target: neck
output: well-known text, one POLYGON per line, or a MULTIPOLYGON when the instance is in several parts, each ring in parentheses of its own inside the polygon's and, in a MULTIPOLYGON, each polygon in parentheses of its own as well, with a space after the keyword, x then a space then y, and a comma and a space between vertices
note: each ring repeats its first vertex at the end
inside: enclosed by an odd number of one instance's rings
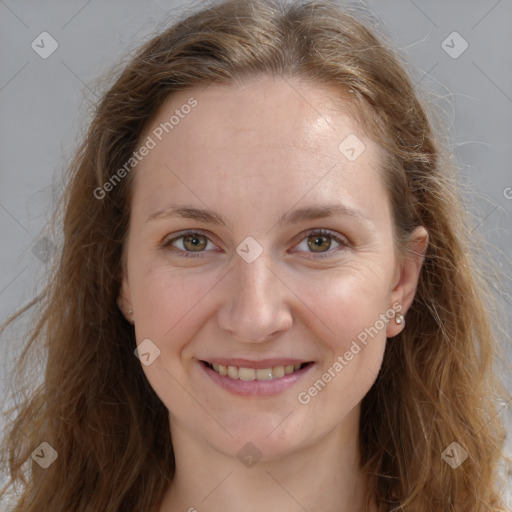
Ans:
POLYGON ((172 421, 171 431, 176 461, 176 472, 158 512, 216 512, 236 510, 247 512, 259 512, 263 510, 285 510, 289 512, 318 512, 322 511, 366 512, 365 503, 367 482, 360 470, 360 463, 357 431, 359 411, 357 407, 345 418, 346 422, 308 446, 291 453, 277 455, 271 459, 263 458, 250 468, 246 466, 237 458, 218 451, 203 439, 199 439, 182 425, 172 421), (355 434, 348 435, 347 428, 355 434))

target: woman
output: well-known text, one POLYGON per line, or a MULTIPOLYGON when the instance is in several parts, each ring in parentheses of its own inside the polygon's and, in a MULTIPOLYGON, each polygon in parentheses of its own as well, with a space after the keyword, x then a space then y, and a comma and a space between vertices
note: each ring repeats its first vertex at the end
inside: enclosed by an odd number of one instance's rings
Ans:
POLYGON ((268 509, 295 511, 503 511, 498 493, 497 470, 504 436, 492 394, 503 390, 491 371, 497 341, 487 309, 490 295, 468 252, 470 232, 442 146, 399 58, 365 26, 332 2, 287 3, 238 1, 218 3, 181 21, 146 44, 124 70, 102 100, 72 168, 65 199, 62 254, 52 281, 40 299, 42 313, 28 347, 43 339, 49 352, 44 384, 22 407, 4 441, 13 483, 18 484, 27 461, 33 470, 12 511, 252 511, 268 509))

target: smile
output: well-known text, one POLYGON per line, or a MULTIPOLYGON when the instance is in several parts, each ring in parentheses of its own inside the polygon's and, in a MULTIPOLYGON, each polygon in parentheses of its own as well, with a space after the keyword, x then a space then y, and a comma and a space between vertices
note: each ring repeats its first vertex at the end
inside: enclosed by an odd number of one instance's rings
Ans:
POLYGON ((234 380, 251 381, 255 380, 264 381, 279 379, 305 367, 308 363, 289 365, 274 366, 274 367, 258 369, 233 366, 227 366, 214 363, 210 363, 203 361, 203 363, 220 375, 229 377, 234 380))
POLYGON ((241 396, 266 397, 279 394, 291 387, 315 366, 315 362, 310 362, 271 366, 269 365, 265 368, 250 368, 246 366, 223 365, 219 363, 212 363, 202 360, 198 360, 198 366, 202 372, 221 388, 232 394, 241 396))

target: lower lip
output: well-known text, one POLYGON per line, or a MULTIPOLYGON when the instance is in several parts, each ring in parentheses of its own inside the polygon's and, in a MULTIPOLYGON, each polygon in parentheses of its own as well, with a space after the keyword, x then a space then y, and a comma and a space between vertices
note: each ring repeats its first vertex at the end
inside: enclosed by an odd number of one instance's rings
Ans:
POLYGON ((314 362, 309 364, 303 368, 280 378, 266 381, 253 380, 251 381, 245 381, 238 379, 232 379, 229 377, 221 375, 199 361, 198 362, 199 365, 206 374, 218 385, 231 393, 242 396, 270 396, 278 394, 284 391, 292 386, 304 376, 314 366, 314 362))

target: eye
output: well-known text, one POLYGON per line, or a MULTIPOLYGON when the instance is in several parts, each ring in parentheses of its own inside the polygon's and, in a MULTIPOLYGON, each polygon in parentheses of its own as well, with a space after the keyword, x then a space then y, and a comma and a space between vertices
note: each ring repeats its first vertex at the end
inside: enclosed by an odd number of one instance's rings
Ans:
POLYGON ((199 231, 188 231, 163 243, 163 247, 167 248, 173 252, 177 252, 186 257, 200 257, 201 252, 208 246, 208 242, 211 242, 206 235, 199 231), (173 244, 179 241, 178 245, 182 246, 177 248, 173 244), (193 254, 198 252, 199 254, 193 254))
POLYGON ((309 254, 314 253, 318 256, 305 256, 309 259, 318 259, 330 257, 335 253, 339 252, 350 245, 345 239, 327 230, 317 229, 307 233, 306 236, 300 244, 295 247, 299 247, 305 243, 306 253, 308 248, 312 250, 309 254), (330 250, 333 240, 339 245, 334 250, 330 250))
MULTIPOLYGON (((333 253, 338 252, 349 245, 345 239, 327 230, 319 229, 309 231, 298 246, 305 243, 305 252, 316 253, 316 256, 306 256, 310 259, 316 259, 330 257, 333 253), (330 250, 333 240, 339 245, 334 250, 330 250)), ((164 242, 161 247, 169 249, 172 252, 180 253, 179 256, 190 257, 201 257, 201 253, 205 252, 209 243, 215 247, 207 235, 198 230, 193 231, 186 231, 164 242)))

